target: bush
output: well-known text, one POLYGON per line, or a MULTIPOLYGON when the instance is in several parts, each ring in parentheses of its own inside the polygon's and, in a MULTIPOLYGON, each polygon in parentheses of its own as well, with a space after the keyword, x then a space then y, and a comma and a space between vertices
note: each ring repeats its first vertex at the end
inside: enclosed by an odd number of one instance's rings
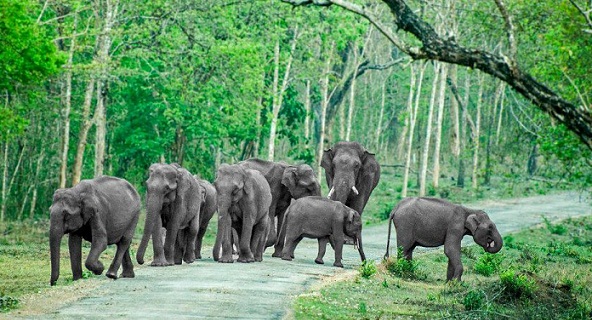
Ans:
POLYGON ((17 307, 19 303, 19 299, 10 296, 0 295, 0 312, 4 312, 8 311, 17 307))
POLYGON ((489 253, 483 253, 478 259, 475 263, 474 267, 474 271, 478 274, 488 277, 499 271, 501 264, 503 260, 503 256, 489 253))
POLYGON ((532 297, 535 290, 535 281, 531 279, 525 274, 519 273, 512 269, 509 269, 500 274, 500 280, 503 287, 504 292, 511 296, 516 298, 527 297, 532 297))
POLYGON ((465 310, 469 311, 482 309, 482 308, 485 303, 486 298, 485 293, 481 290, 472 290, 468 292, 467 293, 463 300, 463 304, 465 308, 465 310))
POLYGON ((553 234, 559 235, 563 235, 567 233, 567 227, 562 224, 558 224, 554 225, 545 217, 543 216, 542 218, 548 230, 553 234))
POLYGON ((402 278, 413 279, 418 279, 423 277, 418 271, 418 267, 419 263, 414 260, 408 260, 404 258, 401 253, 402 249, 400 247, 398 250, 398 257, 396 260, 390 257, 383 262, 387 270, 392 274, 398 277, 402 278))
POLYGON ((365 260, 359 268, 360 275, 364 278, 367 279, 369 278, 377 272, 377 269, 373 260, 365 260))

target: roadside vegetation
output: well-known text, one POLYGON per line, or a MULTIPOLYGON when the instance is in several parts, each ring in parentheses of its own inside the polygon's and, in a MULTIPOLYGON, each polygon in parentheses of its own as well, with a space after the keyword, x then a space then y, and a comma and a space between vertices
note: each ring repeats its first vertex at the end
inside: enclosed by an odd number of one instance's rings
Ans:
POLYGON ((446 282, 447 259, 442 249, 415 254, 412 263, 393 257, 377 265, 373 273, 369 263, 361 266, 358 274, 349 280, 333 283, 317 291, 304 294, 297 298, 294 305, 296 319, 388 319, 403 317, 468 319, 585 319, 592 317, 592 239, 592 216, 552 223, 545 219, 545 224, 504 237, 503 250, 494 255, 486 253, 478 246, 463 247, 462 256, 464 271, 462 282, 446 282))

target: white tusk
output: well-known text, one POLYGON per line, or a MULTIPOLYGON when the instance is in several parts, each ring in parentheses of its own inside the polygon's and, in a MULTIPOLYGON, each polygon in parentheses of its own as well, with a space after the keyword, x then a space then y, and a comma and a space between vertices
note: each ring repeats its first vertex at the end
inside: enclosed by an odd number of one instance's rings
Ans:
POLYGON ((493 240, 490 244, 490 246, 492 249, 495 245, 495 243, 493 240))
POLYGON ((355 186, 352 186, 352 189, 355 194, 355 195, 359 195, 359 193, 355 186))
POLYGON ((332 195, 334 192, 334 188, 333 186, 329 192, 328 196, 326 197, 330 199, 332 195))

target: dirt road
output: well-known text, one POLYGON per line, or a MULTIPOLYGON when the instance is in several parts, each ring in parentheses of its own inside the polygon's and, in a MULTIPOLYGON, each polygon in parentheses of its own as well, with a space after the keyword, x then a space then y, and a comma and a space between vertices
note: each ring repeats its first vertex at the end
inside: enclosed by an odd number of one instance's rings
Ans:
MULTIPOLYGON (((88 292, 86 297, 43 315, 23 315, 27 318, 86 319, 109 318, 169 319, 204 318, 278 319, 284 317, 294 297, 302 293, 313 284, 318 283, 322 278, 354 271, 360 264, 359 256, 351 245, 344 248, 344 270, 332 267, 333 251, 328 248, 324 266, 313 263, 316 256, 316 241, 304 239, 296 251, 294 261, 290 262, 271 257, 270 249, 266 252, 263 263, 240 264, 224 264, 213 262, 210 257, 190 265, 162 268, 143 267, 136 270, 136 278, 112 281, 102 276, 97 286, 88 292)), ((565 193, 561 194, 493 202, 484 202, 468 205, 469 207, 486 209, 502 235, 540 223, 543 215, 553 221, 592 213, 590 202, 580 201, 578 193, 565 193)), ((384 254, 386 240, 387 224, 364 228, 364 245, 367 258, 379 260, 384 254)), ((8 316, 17 317, 24 316, 16 312, 8 316)), ((465 237, 465 241, 472 242, 469 237, 465 237)))

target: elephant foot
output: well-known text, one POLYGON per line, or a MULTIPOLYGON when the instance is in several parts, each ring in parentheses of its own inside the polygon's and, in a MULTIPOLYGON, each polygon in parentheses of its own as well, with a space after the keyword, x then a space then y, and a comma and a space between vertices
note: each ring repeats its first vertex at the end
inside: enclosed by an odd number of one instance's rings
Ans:
POLYGON ((184 260, 186 262, 184 263, 190 264, 196 261, 194 260, 196 259, 188 259, 184 260))
POLYGON ((131 271, 123 271, 121 275, 121 278, 135 278, 135 274, 133 270, 131 271))
POLYGON ((249 258, 245 258, 239 257, 237 261, 243 263, 250 263, 255 262, 255 259, 253 257, 249 258))
POLYGON ((109 271, 109 272, 106 273, 106 276, 109 278, 114 279, 112 280, 117 280, 118 276, 117 277, 117 273, 114 273, 109 271))
POLYGON ((171 266, 175 264, 171 263, 164 259, 156 259, 152 261, 151 266, 156 267, 158 267, 171 266))
POLYGON ((274 254, 273 252, 272 257, 274 257, 281 258, 282 254, 282 252, 280 251, 274 251, 274 254))
POLYGON ((85 264, 86 268, 92 272, 96 275, 101 275, 104 270, 104 268, 103 264, 99 261, 97 261, 93 263, 87 261, 85 264))
POLYGON ((292 259, 294 258, 289 255, 283 255, 281 258, 283 260, 290 261, 294 260, 292 259))
POLYGON ((234 263, 234 259, 230 258, 231 259, 225 258, 221 258, 217 261, 220 263, 234 263))
POLYGON ((320 264, 324 264, 324 263, 323 259, 317 258, 316 260, 315 258, 315 263, 320 264))
POLYGON ((340 262, 334 262, 333 266, 343 268, 343 264, 340 262))

